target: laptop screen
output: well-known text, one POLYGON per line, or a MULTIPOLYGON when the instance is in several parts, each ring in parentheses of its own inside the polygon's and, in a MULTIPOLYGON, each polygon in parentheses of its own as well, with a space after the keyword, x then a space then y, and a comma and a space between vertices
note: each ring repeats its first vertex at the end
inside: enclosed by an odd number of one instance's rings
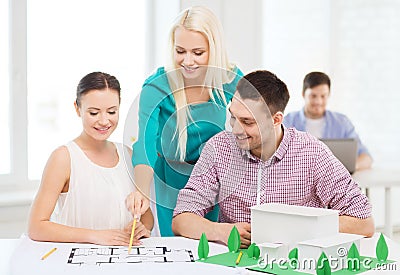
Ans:
POLYGON ((319 139, 325 143, 332 152, 336 158, 338 158, 350 173, 352 173, 355 171, 357 155, 357 151, 358 147, 357 140, 352 138, 348 138, 344 139, 319 139))

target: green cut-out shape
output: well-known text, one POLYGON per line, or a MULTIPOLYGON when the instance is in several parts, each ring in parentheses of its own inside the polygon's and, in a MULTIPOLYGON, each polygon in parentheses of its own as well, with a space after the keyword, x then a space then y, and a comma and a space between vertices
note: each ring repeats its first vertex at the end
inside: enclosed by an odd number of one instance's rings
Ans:
POLYGON ((347 269, 351 271, 356 271, 360 270, 360 255, 357 246, 353 243, 350 248, 347 255, 347 262, 348 266, 347 269))
POLYGON ((251 258, 258 259, 260 256, 260 248, 254 243, 253 243, 248 247, 247 252, 247 254, 249 258, 251 258))
POLYGON ((298 248, 294 248, 289 252, 288 257, 290 259, 294 259, 298 260, 298 248))
POLYGON ((207 259, 209 252, 209 245, 208 240, 205 234, 206 233, 202 233, 199 243, 198 248, 198 253, 199 259, 207 259))
POLYGON ((255 244, 254 250, 254 254, 253 258, 258 259, 259 259, 260 255, 260 248, 256 245, 255 244))
POLYGON ((290 264, 289 266, 294 269, 296 269, 298 266, 298 248, 294 248, 289 252, 288 256, 289 262, 290 260, 290 264))
POLYGON ((388 257, 388 247, 386 242, 385 239, 384 234, 383 236, 382 232, 377 243, 376 248, 376 256, 379 261, 386 261, 388 257))
POLYGON ((323 251, 322 253, 318 260, 316 270, 316 274, 319 275, 331 275, 331 270, 328 259, 325 253, 323 251))
POLYGON ((256 246, 255 243, 253 243, 248 247, 247 252, 247 254, 249 258, 253 258, 254 257, 254 253, 255 247, 256 246))
POLYGON ((230 252, 237 252, 240 247, 241 244, 240 239, 240 235, 236 227, 237 226, 234 226, 231 231, 228 240, 228 248, 230 252))

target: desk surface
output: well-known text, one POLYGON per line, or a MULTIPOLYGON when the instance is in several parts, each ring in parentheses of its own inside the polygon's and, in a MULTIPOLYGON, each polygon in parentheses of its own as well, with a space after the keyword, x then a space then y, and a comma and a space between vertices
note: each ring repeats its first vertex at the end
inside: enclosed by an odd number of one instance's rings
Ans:
POLYGON ((400 187, 400 175, 398 167, 392 166, 385 166, 379 167, 372 167, 374 168, 358 171, 352 175, 353 179, 357 182, 360 187, 368 189, 378 187, 385 188, 385 197, 384 201, 385 207, 385 220, 384 231, 387 236, 391 237, 393 236, 392 203, 392 196, 391 191, 392 187, 400 187))
MULTIPOLYGON (((116 273, 119 275, 127 273, 131 275, 133 271, 137 274, 183 274, 187 275, 198 274, 207 275, 207 273, 212 274, 263 274, 258 272, 251 272, 242 268, 231 268, 215 265, 199 263, 179 263, 153 264, 149 263, 129 265, 130 264, 115 266, 117 265, 103 266, 92 266, 83 268, 78 266, 71 267, 65 263, 66 255, 63 262, 56 263, 57 257, 49 257, 43 261, 39 260, 44 253, 55 247, 59 248, 56 253, 69 253, 72 246, 76 247, 77 244, 67 244, 29 241, 28 246, 25 239, 2 239, 0 242, 1 251, 0 260, 0 274, 6 275, 13 274, 13 275, 28 274, 27 271, 35 270, 34 274, 72 274, 76 275, 81 274, 112 274, 116 273), (56 265, 57 269, 53 270, 56 265)), ((165 245, 172 249, 184 248, 192 250, 194 256, 197 258, 197 249, 198 241, 179 237, 161 238, 153 237, 142 241, 145 246, 161 246, 165 245)), ((375 234, 374 238, 364 239, 361 241, 360 254, 367 256, 375 255, 375 245, 379 235, 375 234)), ((389 259, 393 260, 400 261, 400 245, 387 238, 387 242, 389 247, 389 259)), ((363 274, 369 275, 374 274, 382 275, 387 274, 395 274, 400 273, 400 266, 398 263, 390 266, 392 270, 372 270, 363 274)), ((210 243, 210 256, 221 253, 227 252, 227 247, 220 244, 210 243)), ((90 247, 95 246, 88 244, 79 244, 79 247, 85 246, 90 247)))
POLYGON ((400 186, 400 177, 399 168, 391 167, 372 167, 374 168, 357 171, 352 175, 353 179, 358 183, 360 187, 368 188, 375 187, 387 187, 400 186))

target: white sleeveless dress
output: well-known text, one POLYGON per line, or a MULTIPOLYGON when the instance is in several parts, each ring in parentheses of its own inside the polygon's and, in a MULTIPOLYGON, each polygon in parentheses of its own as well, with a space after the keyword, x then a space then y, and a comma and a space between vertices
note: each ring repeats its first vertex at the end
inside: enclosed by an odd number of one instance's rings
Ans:
POLYGON ((102 167, 92 162, 75 142, 71 141, 66 146, 69 152, 71 161, 71 172, 68 192, 60 194, 57 203, 56 208, 52 216, 52 221, 62 224, 74 227, 99 230, 106 229, 123 229, 132 219, 132 215, 127 209, 125 203, 126 197, 134 190, 133 175, 133 171, 131 163, 130 155, 126 147, 119 143, 114 143, 117 149, 119 160, 117 166, 110 168, 102 167))

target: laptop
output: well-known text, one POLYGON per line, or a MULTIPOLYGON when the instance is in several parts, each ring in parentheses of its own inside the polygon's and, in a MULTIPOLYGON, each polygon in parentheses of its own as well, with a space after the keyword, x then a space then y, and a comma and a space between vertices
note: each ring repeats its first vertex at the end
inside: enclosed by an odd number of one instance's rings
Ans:
POLYGON ((347 138, 343 139, 319 139, 325 143, 332 152, 337 159, 339 159, 346 168, 350 173, 350 174, 354 173, 356 165, 357 154, 358 146, 357 140, 353 138, 347 138))

